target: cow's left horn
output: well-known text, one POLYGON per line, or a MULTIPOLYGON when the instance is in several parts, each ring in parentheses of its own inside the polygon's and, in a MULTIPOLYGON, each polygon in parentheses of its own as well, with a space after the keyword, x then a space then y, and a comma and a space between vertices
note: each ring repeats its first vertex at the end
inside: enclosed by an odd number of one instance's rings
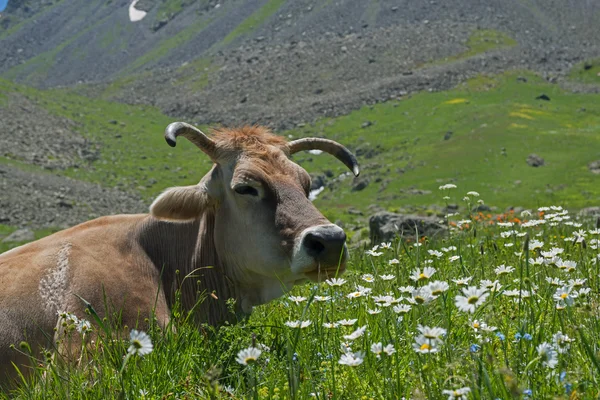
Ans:
POLYGON ((192 125, 182 122, 175 122, 168 125, 165 131, 165 138, 168 144, 172 147, 176 147, 176 139, 179 135, 184 137, 194 144, 210 157, 214 159, 216 145, 215 142, 208 137, 201 131, 192 125))
POLYGON ((358 176, 360 172, 358 163, 354 155, 344 146, 332 140, 321 138, 303 138, 288 143, 290 154, 305 150, 320 150, 334 156, 343 163, 353 172, 355 176, 358 176))

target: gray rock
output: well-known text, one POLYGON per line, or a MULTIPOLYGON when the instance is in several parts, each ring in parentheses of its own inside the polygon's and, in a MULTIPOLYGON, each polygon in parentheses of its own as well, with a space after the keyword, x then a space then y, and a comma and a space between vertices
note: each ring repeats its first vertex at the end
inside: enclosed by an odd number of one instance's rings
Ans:
POLYGON ((316 190, 326 185, 326 178, 324 174, 310 174, 311 178, 311 185, 310 190, 316 190))
POLYGON ((446 227, 438 223, 437 218, 427 217, 412 215, 397 214, 385 211, 381 211, 371 216, 369 220, 370 235, 373 243, 378 243, 382 241, 391 241, 394 237, 399 236, 406 238, 413 238, 425 236, 430 237, 434 237, 444 235, 447 231, 446 227))
POLYGON ((485 204, 480 204, 474 207, 473 206, 472 212, 488 212, 492 211, 491 207, 485 204))
POLYGON ((600 160, 596 160, 588 164, 588 168, 590 171, 591 172, 595 174, 600 174, 600 160))
POLYGON ((532 153, 528 156, 526 161, 529 166, 536 167, 542 166, 545 164, 544 159, 537 155, 532 153))
POLYGON ((15 231, 11 234, 2 240, 3 243, 18 242, 26 242, 34 240, 35 238, 34 232, 29 229, 25 228, 23 229, 19 229, 15 231))
POLYGON ((351 189, 351 191, 360 191, 364 189, 368 186, 369 182, 369 179, 367 178, 360 178, 355 181, 351 189))

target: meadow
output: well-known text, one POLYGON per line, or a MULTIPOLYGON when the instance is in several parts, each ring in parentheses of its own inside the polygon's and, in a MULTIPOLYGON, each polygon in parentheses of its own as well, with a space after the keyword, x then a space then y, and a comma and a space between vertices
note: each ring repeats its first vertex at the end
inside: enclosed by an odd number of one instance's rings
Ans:
MULTIPOLYGON (((32 358, 33 380, 27 380, 15 394, 28 399, 140 398, 283 399, 589 399, 599 397, 600 365, 599 361, 600 325, 598 321, 600 232, 594 221, 578 221, 564 208, 557 205, 527 210, 521 213, 446 215, 449 234, 441 239, 407 238, 369 248, 352 250, 347 273, 327 282, 302 284, 278 300, 256 308, 250 318, 216 329, 208 326, 194 327, 186 310, 175 309, 171 328, 161 331, 154 326, 145 338, 140 332, 129 338, 129 328, 115 329, 110 319, 98 319, 90 305, 89 324, 64 314, 65 340, 80 335, 100 334, 77 362, 65 363, 60 355, 42 360, 32 358)), ((478 193, 452 185, 442 185, 436 192, 442 202, 465 202, 466 210, 482 200, 478 193)), ((24 342, 19 351, 28 352, 24 342)))

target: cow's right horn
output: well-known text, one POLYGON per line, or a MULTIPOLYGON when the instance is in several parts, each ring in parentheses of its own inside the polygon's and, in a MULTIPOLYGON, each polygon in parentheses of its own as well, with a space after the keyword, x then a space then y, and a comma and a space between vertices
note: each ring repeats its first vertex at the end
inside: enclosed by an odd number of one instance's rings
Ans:
POLYGON ((216 146, 215 142, 208 137, 201 131, 192 125, 182 122, 175 122, 168 125, 165 131, 165 138, 168 144, 172 147, 176 147, 176 139, 179 135, 184 137, 194 144, 210 157, 214 158, 216 146))

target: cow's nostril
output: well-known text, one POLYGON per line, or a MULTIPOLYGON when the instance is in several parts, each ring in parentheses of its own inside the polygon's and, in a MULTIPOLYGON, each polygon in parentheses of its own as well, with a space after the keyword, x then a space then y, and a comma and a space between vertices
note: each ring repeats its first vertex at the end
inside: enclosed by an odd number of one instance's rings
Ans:
POLYGON ((322 241, 324 239, 312 233, 308 233, 305 237, 304 241, 304 245, 309 255, 313 257, 317 257, 319 255, 324 251, 326 247, 322 241))

